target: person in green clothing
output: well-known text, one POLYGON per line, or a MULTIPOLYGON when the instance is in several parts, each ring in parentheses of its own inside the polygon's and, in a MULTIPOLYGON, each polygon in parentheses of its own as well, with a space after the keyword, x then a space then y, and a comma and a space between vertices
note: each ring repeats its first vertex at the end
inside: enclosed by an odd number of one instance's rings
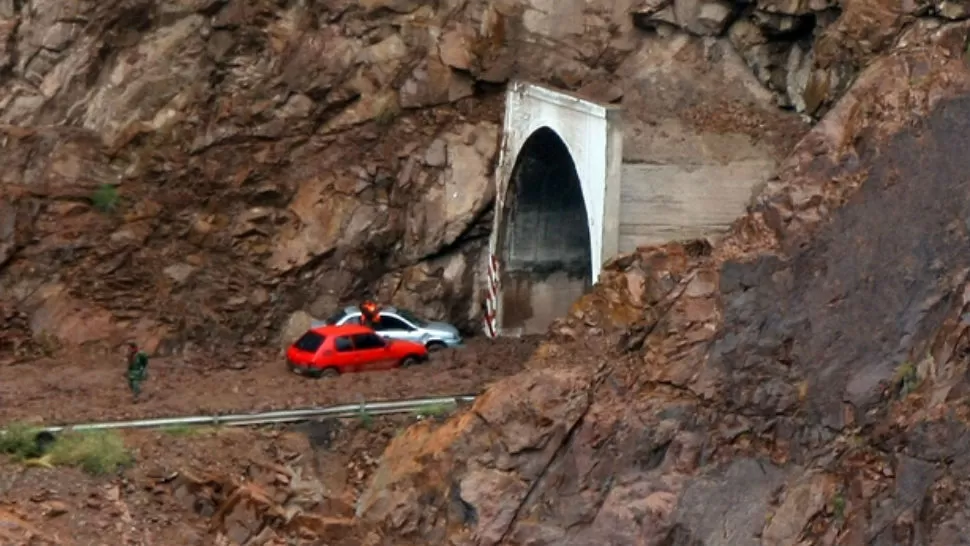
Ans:
POLYGON ((144 352, 140 351, 137 345, 132 342, 128 342, 128 356, 127 360, 128 364, 127 373, 128 384, 133 396, 133 401, 137 403, 141 390, 141 383, 147 379, 148 356, 144 352))

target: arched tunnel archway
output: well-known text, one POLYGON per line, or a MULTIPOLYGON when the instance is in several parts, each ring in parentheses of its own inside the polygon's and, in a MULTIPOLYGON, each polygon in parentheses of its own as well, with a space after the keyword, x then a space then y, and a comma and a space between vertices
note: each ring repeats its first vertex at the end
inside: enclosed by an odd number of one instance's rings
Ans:
POLYGON ((566 314, 572 303, 590 289, 593 279, 589 217, 578 172, 570 151, 557 133, 548 127, 542 127, 531 134, 521 148, 514 165, 506 194, 505 215, 499 240, 502 267, 501 326, 503 330, 527 334, 544 332, 553 320, 566 314))

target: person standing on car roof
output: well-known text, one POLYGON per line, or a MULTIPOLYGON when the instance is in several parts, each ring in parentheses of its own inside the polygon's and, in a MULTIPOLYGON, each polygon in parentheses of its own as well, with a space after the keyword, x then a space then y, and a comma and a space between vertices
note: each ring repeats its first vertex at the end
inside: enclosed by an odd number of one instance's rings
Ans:
POLYGON ((147 379, 148 356, 144 352, 140 351, 137 345, 133 342, 128 342, 127 369, 126 375, 129 387, 133 396, 133 402, 137 402, 141 392, 141 383, 147 379))
POLYGON ((359 307, 361 314, 361 324, 373 329, 378 325, 380 319, 379 316, 379 306, 373 301, 368 299, 361 303, 359 307))

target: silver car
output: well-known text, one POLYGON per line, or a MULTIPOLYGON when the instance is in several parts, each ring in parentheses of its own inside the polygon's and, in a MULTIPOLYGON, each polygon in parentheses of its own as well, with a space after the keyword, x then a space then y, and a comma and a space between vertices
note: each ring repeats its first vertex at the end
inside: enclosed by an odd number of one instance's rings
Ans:
MULTIPOLYGON (((456 327, 448 323, 426 321, 408 310, 391 307, 380 308, 379 317, 379 323, 375 331, 383 337, 393 339, 405 340, 424 344, 430 351, 461 346, 463 342, 461 335, 456 327)), ((314 321, 311 327, 331 325, 360 324, 361 313, 358 307, 348 306, 333 315, 324 321, 314 321)))

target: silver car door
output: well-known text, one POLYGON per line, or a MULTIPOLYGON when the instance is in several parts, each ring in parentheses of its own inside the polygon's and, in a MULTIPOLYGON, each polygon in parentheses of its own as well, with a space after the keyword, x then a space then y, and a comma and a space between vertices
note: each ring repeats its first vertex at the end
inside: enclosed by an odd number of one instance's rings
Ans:
POLYGON ((389 313, 381 313, 376 331, 382 336, 388 338, 409 341, 420 341, 420 332, 408 323, 396 315, 389 313))

